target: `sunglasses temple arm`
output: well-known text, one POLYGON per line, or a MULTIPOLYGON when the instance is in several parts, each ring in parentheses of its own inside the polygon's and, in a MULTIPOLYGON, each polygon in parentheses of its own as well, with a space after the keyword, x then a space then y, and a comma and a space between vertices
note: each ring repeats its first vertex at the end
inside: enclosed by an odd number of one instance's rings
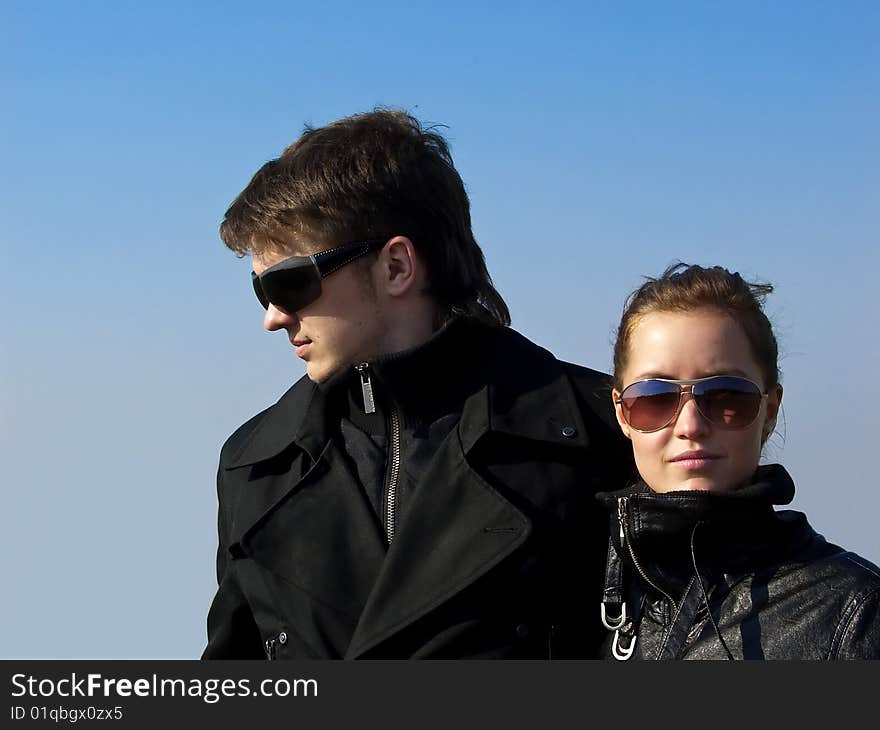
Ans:
POLYGON ((332 249, 314 254, 310 257, 315 265, 321 277, 325 279, 328 275, 376 249, 380 244, 384 245, 384 241, 377 239, 342 245, 332 249))

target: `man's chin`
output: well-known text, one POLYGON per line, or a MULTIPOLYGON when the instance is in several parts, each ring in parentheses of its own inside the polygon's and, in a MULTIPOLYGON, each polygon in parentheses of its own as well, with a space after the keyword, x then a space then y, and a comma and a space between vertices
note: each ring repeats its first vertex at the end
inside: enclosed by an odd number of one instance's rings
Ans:
POLYGON ((306 372, 307 377, 313 382, 317 384, 324 382, 329 378, 329 374, 319 371, 316 372, 311 369, 307 367, 306 372))
POLYGON ((341 369, 342 365, 334 367, 320 364, 309 360, 306 364, 306 373, 308 378, 313 382, 317 384, 325 382, 341 369))

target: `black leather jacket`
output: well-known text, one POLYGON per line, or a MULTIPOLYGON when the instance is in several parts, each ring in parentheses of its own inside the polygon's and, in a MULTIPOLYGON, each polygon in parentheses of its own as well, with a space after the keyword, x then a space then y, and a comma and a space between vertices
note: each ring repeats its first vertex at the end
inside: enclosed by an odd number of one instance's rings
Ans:
POLYGON ((880 659, 880 569, 868 561, 829 542, 813 530, 801 512, 773 510, 773 504, 788 504, 794 496, 794 484, 783 466, 773 465, 759 468, 753 483, 730 495, 699 492, 653 493, 642 483, 621 491, 596 495, 609 511, 612 527, 601 616, 610 633, 602 651, 605 658, 636 659, 880 659))

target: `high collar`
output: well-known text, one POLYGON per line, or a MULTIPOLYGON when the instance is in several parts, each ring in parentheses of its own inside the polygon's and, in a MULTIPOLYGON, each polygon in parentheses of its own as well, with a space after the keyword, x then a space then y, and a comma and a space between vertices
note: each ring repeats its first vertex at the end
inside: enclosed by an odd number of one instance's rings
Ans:
POLYGON ((467 317, 458 317, 447 323, 423 343, 403 351, 381 355, 369 361, 346 367, 318 386, 325 398, 332 402, 348 401, 348 409, 355 417, 364 413, 363 379, 369 378, 376 409, 380 417, 391 408, 397 409, 405 420, 429 420, 459 404, 479 388, 480 383, 477 369, 473 365, 484 360, 486 341, 486 325, 467 317))
POLYGON ((702 573, 735 572, 744 571, 764 563, 790 541, 793 531, 800 527, 790 512, 784 520, 774 509, 774 505, 788 504, 794 497, 794 484, 786 470, 779 464, 759 467, 750 483, 731 493, 714 493, 703 491, 653 492, 642 481, 621 491, 596 494, 597 499, 609 510, 613 544, 627 562, 639 564, 649 579, 676 596, 694 573, 694 560, 702 573))
MULTIPOLYGON (((412 369, 403 390, 409 403, 423 397, 433 403, 442 403, 444 387, 456 387, 466 394, 458 428, 462 447, 467 454, 490 432, 543 442, 564 448, 583 449, 590 445, 589 430, 611 428, 610 414, 606 414, 604 397, 579 401, 569 377, 577 377, 580 388, 596 392, 607 385, 607 378, 600 373, 564 365, 552 355, 510 328, 485 324, 467 317, 440 331, 419 349, 421 356, 427 356, 450 335, 450 347, 442 347, 447 357, 443 385, 425 380, 420 370, 412 369), (463 333, 460 341, 456 332, 460 326, 463 333)), ((222 458, 224 469, 235 469, 275 457, 294 445, 305 452, 314 463, 330 438, 339 416, 324 393, 334 386, 329 382, 321 388, 304 376, 286 392, 277 403, 249 421, 227 441, 222 458)), ((417 365, 422 357, 410 361, 399 352, 401 364, 417 365)), ((392 369, 398 365, 388 362, 392 369)))

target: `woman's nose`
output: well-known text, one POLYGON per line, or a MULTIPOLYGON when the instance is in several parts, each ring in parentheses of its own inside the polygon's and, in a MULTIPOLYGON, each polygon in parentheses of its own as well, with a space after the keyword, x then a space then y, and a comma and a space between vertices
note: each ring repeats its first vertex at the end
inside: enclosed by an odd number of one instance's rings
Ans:
POLYGON ((691 392, 687 391, 682 394, 683 402, 674 425, 674 434, 683 438, 691 438, 697 435, 702 435, 706 433, 710 426, 698 409, 695 401, 691 392))

